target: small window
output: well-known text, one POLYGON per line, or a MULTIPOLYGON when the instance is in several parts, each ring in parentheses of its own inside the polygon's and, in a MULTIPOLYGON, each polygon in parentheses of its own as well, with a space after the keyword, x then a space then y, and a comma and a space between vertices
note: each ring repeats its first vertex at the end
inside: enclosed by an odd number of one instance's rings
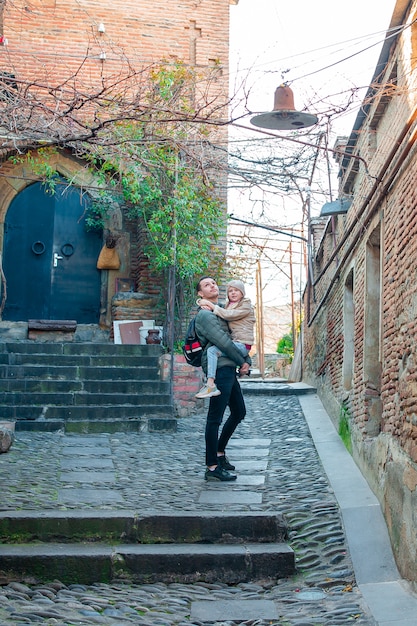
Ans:
POLYGON ((15 74, 7 72, 0 72, 0 101, 11 101, 16 97, 18 90, 15 74))

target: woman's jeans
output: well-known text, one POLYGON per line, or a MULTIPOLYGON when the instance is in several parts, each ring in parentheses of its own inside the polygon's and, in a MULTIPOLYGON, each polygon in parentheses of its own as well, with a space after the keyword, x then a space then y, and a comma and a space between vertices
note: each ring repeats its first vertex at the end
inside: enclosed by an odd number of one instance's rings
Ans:
MULTIPOLYGON (((217 346, 213 345, 206 350, 207 356, 207 378, 216 378, 217 365, 218 357, 225 355, 217 346)), ((245 358, 248 354, 248 350, 244 344, 234 340, 234 344, 242 354, 245 358)))
POLYGON ((231 366, 218 368, 216 376, 216 384, 221 393, 221 395, 210 398, 210 402, 207 417, 205 433, 206 449, 206 465, 209 466, 217 465, 217 452, 224 452, 230 438, 238 425, 244 418, 246 414, 246 409, 240 385, 236 376, 236 368, 231 366), (230 409, 230 414, 223 426, 219 438, 219 430, 227 405, 230 409))

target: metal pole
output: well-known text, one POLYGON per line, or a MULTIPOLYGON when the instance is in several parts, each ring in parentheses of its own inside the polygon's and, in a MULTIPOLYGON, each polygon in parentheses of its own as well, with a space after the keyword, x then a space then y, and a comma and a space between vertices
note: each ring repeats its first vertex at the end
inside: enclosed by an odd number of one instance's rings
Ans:
MULTIPOLYGON (((169 290, 167 306, 168 310, 168 318, 169 322, 168 327, 168 345, 170 352, 170 393, 171 401, 174 402, 174 364, 175 366, 174 353, 175 325, 175 309, 176 275, 177 234, 176 229, 176 223, 175 202, 174 205, 172 219, 172 228, 171 233, 172 239, 173 255, 172 264, 169 269, 169 290)), ((178 183, 178 156, 177 154, 175 172, 175 191, 178 183)))
POLYGON ((292 244, 291 240, 289 244, 290 260, 290 278, 291 300, 291 307, 292 329, 293 350, 295 353, 296 341, 295 317, 294 293, 293 280, 293 272, 292 249, 292 244))
POLYGON ((264 356, 264 337, 263 314, 262 282, 260 261, 258 258, 257 264, 256 279, 257 301, 258 305, 257 310, 257 343, 258 365, 260 372, 261 377, 263 378, 265 369, 264 356))

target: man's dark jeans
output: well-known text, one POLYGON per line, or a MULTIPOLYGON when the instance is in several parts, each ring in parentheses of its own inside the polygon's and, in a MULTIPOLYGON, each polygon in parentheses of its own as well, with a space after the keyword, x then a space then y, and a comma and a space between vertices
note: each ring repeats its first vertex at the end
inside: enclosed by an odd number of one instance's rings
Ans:
POLYGON ((246 409, 241 389, 236 377, 236 371, 234 367, 222 367, 217 369, 216 378, 216 384, 221 393, 221 395, 210 398, 210 403, 207 418, 205 434, 206 446, 206 462, 207 466, 217 465, 217 452, 224 452, 227 444, 239 423, 243 420, 246 414, 246 409), (219 439, 219 430, 227 405, 230 409, 230 414, 223 427, 219 439))

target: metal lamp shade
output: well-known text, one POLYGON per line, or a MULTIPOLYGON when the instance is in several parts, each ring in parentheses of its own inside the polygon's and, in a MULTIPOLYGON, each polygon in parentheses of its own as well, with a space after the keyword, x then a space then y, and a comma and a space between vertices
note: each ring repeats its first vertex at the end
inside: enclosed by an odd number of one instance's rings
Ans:
POLYGON ((352 198, 341 198, 334 201, 325 203, 322 208, 320 213, 320 217, 328 217, 332 215, 342 214, 346 213, 350 207, 352 203, 352 198))
POLYGON ((318 119, 316 115, 295 110, 293 93, 290 87, 282 85, 276 89, 274 99, 274 108, 272 112, 261 114, 253 117, 250 121, 253 125, 264 128, 275 130, 291 130, 309 127, 317 123, 318 119))

